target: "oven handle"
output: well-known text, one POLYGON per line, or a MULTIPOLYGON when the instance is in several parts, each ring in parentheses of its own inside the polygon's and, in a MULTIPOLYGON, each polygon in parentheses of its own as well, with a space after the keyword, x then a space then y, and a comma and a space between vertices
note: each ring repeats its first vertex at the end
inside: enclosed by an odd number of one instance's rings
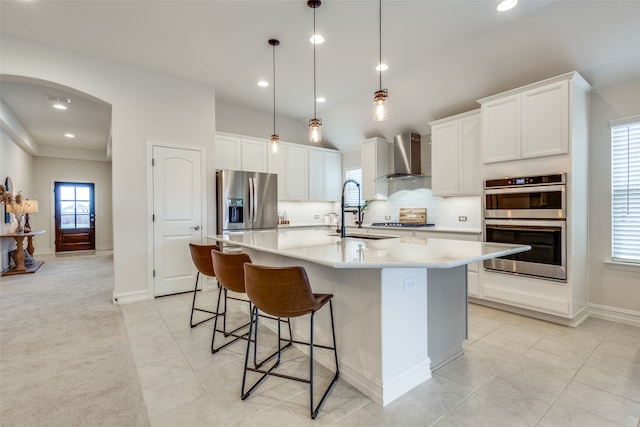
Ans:
POLYGON ((508 226, 511 228, 532 226, 537 227, 552 227, 557 228, 559 227, 564 229, 566 225, 566 220, 523 220, 485 219, 485 225, 490 226, 508 226))
POLYGON ((494 189, 492 188, 488 188, 484 191, 486 195, 497 194, 529 193, 546 192, 559 192, 557 191, 565 192, 566 186, 561 184, 561 185, 538 186, 524 187, 514 187, 494 189))

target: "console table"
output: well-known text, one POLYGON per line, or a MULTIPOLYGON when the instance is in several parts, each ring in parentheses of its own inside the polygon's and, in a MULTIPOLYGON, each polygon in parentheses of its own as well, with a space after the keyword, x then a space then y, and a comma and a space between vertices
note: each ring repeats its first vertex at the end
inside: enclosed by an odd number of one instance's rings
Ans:
POLYGON ((0 238, 13 238, 16 242, 16 255, 15 257, 16 265, 2 274, 2 276, 6 276, 20 274, 34 273, 41 267, 44 262, 42 261, 37 261, 33 264, 29 266, 25 266, 25 261, 24 248, 23 243, 26 236, 27 240, 27 251, 32 257, 34 252, 33 237, 44 233, 46 231, 42 230, 40 231, 32 231, 27 233, 13 234, 8 234, 0 235, 0 238))

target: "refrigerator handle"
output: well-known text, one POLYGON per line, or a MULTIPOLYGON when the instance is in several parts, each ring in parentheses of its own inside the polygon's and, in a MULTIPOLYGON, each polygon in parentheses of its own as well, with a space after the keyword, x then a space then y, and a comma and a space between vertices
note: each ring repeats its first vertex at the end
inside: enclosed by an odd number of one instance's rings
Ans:
POLYGON ((249 178, 249 221, 252 227, 255 220, 255 202, 254 197, 255 195, 254 178, 249 178))

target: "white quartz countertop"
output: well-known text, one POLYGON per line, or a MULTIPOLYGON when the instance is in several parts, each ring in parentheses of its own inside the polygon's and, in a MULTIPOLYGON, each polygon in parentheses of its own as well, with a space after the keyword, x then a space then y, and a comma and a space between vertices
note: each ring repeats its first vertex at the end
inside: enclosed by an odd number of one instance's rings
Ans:
MULTIPOLYGON (((330 230, 316 229, 282 229, 274 230, 231 232, 215 236, 207 236, 208 239, 307 261, 335 268, 392 268, 405 267, 450 268, 478 261, 530 250, 530 246, 419 237, 395 237, 376 240, 352 237, 342 239, 330 230)), ((364 236, 376 236, 370 232, 364 236)))

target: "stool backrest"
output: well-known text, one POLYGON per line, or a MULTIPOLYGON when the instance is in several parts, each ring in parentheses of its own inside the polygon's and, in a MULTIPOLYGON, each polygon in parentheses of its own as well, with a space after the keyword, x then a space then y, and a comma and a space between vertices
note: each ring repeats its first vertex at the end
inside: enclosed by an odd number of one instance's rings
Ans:
POLYGON ((215 271, 211 259, 211 250, 219 250, 218 245, 199 245, 191 243, 190 242, 189 246, 193 262, 200 273, 211 277, 215 277, 215 271))
POLYGON ((272 316, 287 318, 300 316, 317 310, 322 306, 313 295, 305 269, 299 266, 285 267, 270 267, 251 264, 245 264, 245 286, 247 294, 252 303, 262 311, 272 316))
POLYGON ((244 274, 243 264, 247 263, 251 263, 251 258, 245 253, 226 253, 219 251, 219 249, 210 250, 209 258, 212 260, 218 282, 227 289, 239 293, 245 293, 244 274))

